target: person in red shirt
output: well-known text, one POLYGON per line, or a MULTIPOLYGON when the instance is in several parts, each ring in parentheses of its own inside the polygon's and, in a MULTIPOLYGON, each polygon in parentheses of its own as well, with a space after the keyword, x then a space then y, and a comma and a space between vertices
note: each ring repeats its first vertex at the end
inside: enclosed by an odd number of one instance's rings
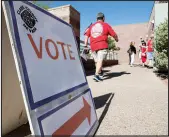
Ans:
POLYGON ((90 37, 90 46, 92 53, 92 55, 96 64, 96 69, 94 79, 95 80, 98 82, 98 81, 102 81, 101 75, 98 74, 102 71, 102 67, 103 61, 106 57, 108 48, 108 37, 109 35, 113 37, 116 41, 117 43, 118 41, 118 37, 114 30, 112 28, 109 24, 104 22, 105 21, 105 17, 103 13, 98 13, 97 18, 97 22, 91 25, 85 34, 85 46, 87 47, 88 40, 90 37))
POLYGON ((153 62, 152 64, 153 60, 153 40, 154 36, 152 35, 151 34, 150 38, 147 43, 147 51, 146 49, 147 55, 147 63, 148 67, 153 67, 153 62))

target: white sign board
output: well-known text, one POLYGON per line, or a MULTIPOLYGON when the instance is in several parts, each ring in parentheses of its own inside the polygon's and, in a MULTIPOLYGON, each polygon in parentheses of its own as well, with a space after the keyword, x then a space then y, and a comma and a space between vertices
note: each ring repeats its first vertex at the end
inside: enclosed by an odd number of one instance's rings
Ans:
MULTIPOLYGON (((59 128, 70 115, 75 115, 77 110, 82 107, 82 102, 80 103, 78 99, 75 102, 75 98, 79 97, 80 100, 83 94, 88 90, 88 86, 77 48, 77 44, 75 38, 73 30, 70 24, 67 23, 48 12, 40 8, 29 2, 19 1, 9 1, 4 3, 3 7, 6 15, 6 21, 8 25, 8 30, 11 35, 11 45, 14 45, 13 52, 19 77, 21 82, 21 86, 25 104, 30 124, 33 134, 38 135, 47 135, 45 134, 52 135, 53 130, 59 128), (58 110, 41 121, 38 121, 41 117, 56 109, 58 110), (67 102, 73 102, 62 108, 63 109, 57 109, 63 104, 67 102), (69 108, 72 107, 72 103, 74 104, 74 110, 69 108), (69 95, 70 98, 64 97, 69 95), (61 120, 60 117, 64 117, 61 120), (64 113, 68 116, 62 114, 64 113)), ((92 98, 88 91, 88 96, 84 94, 84 100, 90 104, 91 114, 91 123, 95 125, 97 121, 95 110, 93 104, 92 98)), ((85 120, 84 118, 82 122, 77 128, 76 126, 77 130, 73 133, 77 135, 81 133, 78 131, 83 131, 82 134, 86 135, 87 131, 91 131, 90 127, 83 128, 85 120)))
POLYGON ((69 102, 67 102, 61 106, 55 109, 54 109, 43 115, 38 119, 40 124, 40 128, 42 132, 42 135, 51 135, 55 136, 64 135, 86 135, 90 134, 88 133, 96 121, 97 119, 91 96, 90 97, 90 92, 86 92, 85 94, 79 97, 77 97, 69 102), (69 112, 70 113, 65 113, 65 112, 69 112))

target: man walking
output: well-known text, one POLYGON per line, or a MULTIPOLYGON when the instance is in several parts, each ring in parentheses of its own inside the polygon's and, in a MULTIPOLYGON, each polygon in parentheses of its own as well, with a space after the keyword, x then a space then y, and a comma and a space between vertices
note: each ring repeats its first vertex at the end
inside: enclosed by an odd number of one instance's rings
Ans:
POLYGON ((92 51, 92 55, 96 64, 96 69, 94 78, 97 82, 102 81, 102 80, 100 72, 103 75, 102 69, 103 61, 106 57, 108 48, 108 44, 107 40, 109 35, 113 37, 117 43, 118 41, 118 37, 117 35, 111 27, 110 25, 104 22, 105 21, 105 17, 103 13, 98 13, 97 18, 97 22, 91 25, 85 34, 85 46, 87 47, 88 40, 90 37, 90 46, 92 51))

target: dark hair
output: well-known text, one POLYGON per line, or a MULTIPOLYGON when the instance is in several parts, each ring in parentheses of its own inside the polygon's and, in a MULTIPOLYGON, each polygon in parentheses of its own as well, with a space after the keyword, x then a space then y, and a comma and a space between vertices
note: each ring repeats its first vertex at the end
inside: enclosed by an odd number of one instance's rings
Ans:
POLYGON ((100 11, 97 15, 97 20, 103 20, 104 18, 104 14, 101 12, 100 11))
POLYGON ((103 20, 105 18, 103 17, 98 17, 97 20, 103 20))
POLYGON ((142 42, 142 45, 146 45, 146 42, 142 42))

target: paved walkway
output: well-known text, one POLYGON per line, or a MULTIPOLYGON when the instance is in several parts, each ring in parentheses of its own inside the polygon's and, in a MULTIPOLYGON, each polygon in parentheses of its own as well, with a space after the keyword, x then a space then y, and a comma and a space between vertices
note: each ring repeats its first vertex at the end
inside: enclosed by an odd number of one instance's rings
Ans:
POLYGON ((96 135, 168 135, 168 89, 167 85, 154 75, 153 71, 146 68, 135 67, 131 67, 127 65, 119 65, 108 68, 105 68, 105 70, 110 70, 109 72, 105 72, 110 75, 102 82, 96 83, 98 82, 93 81, 93 75, 87 77, 95 102, 96 106, 96 111, 99 119, 101 123, 96 135))

